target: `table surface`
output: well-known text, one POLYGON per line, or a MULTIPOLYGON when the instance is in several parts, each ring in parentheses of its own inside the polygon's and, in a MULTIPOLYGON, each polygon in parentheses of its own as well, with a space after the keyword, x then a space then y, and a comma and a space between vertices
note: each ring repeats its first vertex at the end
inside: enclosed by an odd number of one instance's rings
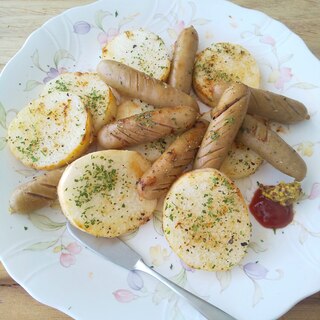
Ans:
MULTIPOLYGON (((71 7, 87 4, 93 2, 86 0, 57 0, 53 1, 37 0, 0 0, 0 71, 10 58, 20 49, 28 35, 34 30, 41 26, 45 21, 71 7)), ((320 21, 319 17, 320 7, 320 0, 285 0, 281 1, 281 8, 279 0, 233 0, 232 2, 243 6, 261 11, 282 22, 301 37, 306 43, 312 52, 319 58, 320 56, 320 21)), ((35 300, 9 276, 0 263, 0 315, 4 315, 6 320, 24 319, 25 320, 42 319, 61 320, 72 319, 60 312, 44 305, 35 300)), ((300 302, 281 318, 283 320, 296 320, 300 319, 319 320, 320 316, 320 292, 300 302)))

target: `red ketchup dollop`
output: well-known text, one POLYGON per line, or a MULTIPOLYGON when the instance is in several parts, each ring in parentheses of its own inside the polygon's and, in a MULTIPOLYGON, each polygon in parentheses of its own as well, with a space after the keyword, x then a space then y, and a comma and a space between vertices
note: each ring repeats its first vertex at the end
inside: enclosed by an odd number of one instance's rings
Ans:
POLYGON ((277 202, 271 200, 265 197, 259 188, 255 193, 253 198, 249 206, 250 211, 258 222, 263 226, 267 228, 277 229, 278 228, 282 228, 286 226, 293 221, 293 208, 292 204, 290 205, 284 206, 277 202))

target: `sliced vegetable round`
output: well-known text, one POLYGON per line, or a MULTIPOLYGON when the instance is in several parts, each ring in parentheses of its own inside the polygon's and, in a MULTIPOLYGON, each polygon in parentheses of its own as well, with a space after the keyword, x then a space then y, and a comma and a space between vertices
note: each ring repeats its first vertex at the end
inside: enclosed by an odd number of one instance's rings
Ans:
POLYGON ((120 34, 110 41, 106 45, 102 50, 102 58, 105 59, 117 61, 122 63, 147 74, 148 75, 157 79, 165 81, 169 75, 170 67, 170 59, 164 41, 159 36, 152 32, 140 29, 136 30, 126 31, 120 34))
POLYGON ((84 156, 74 162, 66 168, 60 180, 58 187, 58 194, 61 207, 64 214, 73 225, 91 234, 101 237, 116 237, 135 229, 149 220, 157 204, 157 200, 145 200, 138 195, 136 185, 139 179, 150 166, 149 162, 142 157, 139 153, 133 151, 117 150, 108 150, 95 152, 84 156))
POLYGON ((75 95, 63 92, 54 92, 34 100, 21 110, 11 123, 8 129, 8 142, 11 152, 25 165, 40 170, 48 170, 61 167, 69 163, 83 154, 90 144, 92 137, 92 121, 90 116, 79 97, 75 95))
POLYGON ((173 184, 164 201, 163 214, 163 228, 166 239, 173 250, 186 264, 193 268, 211 271, 226 271, 238 264, 246 252, 250 240, 251 228, 247 206, 239 190, 229 178, 217 170, 208 168, 195 170, 187 173, 182 176, 173 184))

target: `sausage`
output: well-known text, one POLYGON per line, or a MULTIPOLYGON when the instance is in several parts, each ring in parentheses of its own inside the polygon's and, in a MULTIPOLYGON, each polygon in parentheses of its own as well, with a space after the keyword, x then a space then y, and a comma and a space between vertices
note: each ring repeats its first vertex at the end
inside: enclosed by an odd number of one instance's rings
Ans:
POLYGON ((239 131, 236 139, 244 144, 254 151, 273 166, 282 172, 294 178, 299 181, 303 180, 306 175, 307 169, 305 162, 294 149, 290 146, 277 134, 271 130, 263 123, 257 120, 252 115, 247 115, 245 118, 241 128, 239 131))
POLYGON ((219 169, 223 162, 241 125, 246 114, 250 95, 250 92, 246 86, 241 84, 232 84, 224 93, 219 102, 217 107, 213 111, 213 118, 210 123, 197 154, 194 164, 194 169, 203 168, 212 168, 219 169))
POLYGON ((37 177, 33 180, 21 185, 16 189, 14 191, 10 199, 10 207, 12 213, 30 213, 36 210, 50 205, 53 201, 57 199, 57 186, 64 170, 64 168, 59 169, 47 172, 37 177))
POLYGON ((304 120, 309 119, 310 117, 306 108, 302 103, 296 100, 277 94, 267 91, 259 89, 250 88, 251 93, 251 97, 249 102, 248 111, 249 114, 258 115, 270 120, 282 123, 287 124, 295 123, 304 120))
POLYGON ((178 107, 155 109, 157 110, 149 111, 128 117, 106 125, 98 132, 98 142, 100 146, 106 149, 120 149, 122 148, 156 140, 168 135, 183 132, 191 128, 197 119, 198 115, 194 108, 186 106, 178 106, 178 107))
POLYGON ((180 135, 159 158, 155 161, 150 169, 146 171, 140 179, 137 186, 139 195, 146 199, 158 199, 167 192, 173 182, 181 175, 188 165, 192 162, 208 126, 208 122, 204 120, 200 120, 195 123, 194 127, 180 135))
POLYGON ((199 40, 197 32, 192 25, 190 27, 183 30, 180 34, 175 44, 175 48, 169 76, 168 80, 168 84, 188 94, 189 94, 191 89, 192 81, 193 68, 199 40))
POLYGON ((108 85, 117 90, 121 94, 133 98, 137 98, 156 107, 161 107, 188 106, 192 107, 197 111, 199 111, 199 107, 195 99, 189 95, 159 80, 152 78, 144 73, 118 62, 109 60, 101 60, 97 67, 97 71, 100 76, 105 82, 108 85))

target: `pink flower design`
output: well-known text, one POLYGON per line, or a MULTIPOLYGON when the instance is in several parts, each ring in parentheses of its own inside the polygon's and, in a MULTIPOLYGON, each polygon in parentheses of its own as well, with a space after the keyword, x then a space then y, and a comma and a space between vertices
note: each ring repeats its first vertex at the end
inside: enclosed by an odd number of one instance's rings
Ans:
POLYGON ((72 242, 71 244, 70 242, 66 248, 71 254, 75 255, 80 253, 82 249, 82 247, 75 242, 72 242))
POLYGON ((110 41, 119 34, 119 30, 114 28, 109 28, 107 32, 103 32, 99 33, 98 38, 98 42, 99 42, 101 47, 103 47, 110 41))
POLYGON ((279 90, 283 90, 284 88, 285 83, 290 81, 293 76, 292 71, 292 69, 287 67, 282 67, 278 69, 274 69, 271 73, 268 80, 269 82, 274 84, 275 88, 279 90))
POLYGON ((309 197, 307 198, 311 200, 315 199, 320 196, 320 183, 314 183, 312 186, 312 187, 309 197))
POLYGON ((275 46, 276 42, 275 41, 272 37, 268 35, 265 35, 260 38, 260 42, 263 43, 268 44, 272 46, 275 46))
POLYGON ((70 266, 75 264, 76 260, 75 256, 69 253, 61 253, 60 258, 60 264, 64 267, 70 267, 70 266))
POLYGON ((183 20, 179 20, 174 27, 175 32, 178 34, 182 33, 181 32, 185 27, 185 22, 183 20))
POLYGON ((132 301, 139 297, 138 296, 134 294, 130 291, 125 289, 119 289, 112 293, 117 301, 123 303, 127 303, 132 301))
POLYGON ((66 246, 62 245, 57 247, 56 252, 61 252, 60 257, 60 264, 64 267, 70 267, 70 266, 75 264, 76 260, 76 255, 80 253, 82 249, 82 247, 78 244, 75 242, 71 242, 66 246))
POLYGON ((274 85, 278 89, 283 89, 285 83, 290 81, 293 75, 291 71, 291 68, 285 67, 281 67, 279 71, 280 71, 280 75, 274 85))

